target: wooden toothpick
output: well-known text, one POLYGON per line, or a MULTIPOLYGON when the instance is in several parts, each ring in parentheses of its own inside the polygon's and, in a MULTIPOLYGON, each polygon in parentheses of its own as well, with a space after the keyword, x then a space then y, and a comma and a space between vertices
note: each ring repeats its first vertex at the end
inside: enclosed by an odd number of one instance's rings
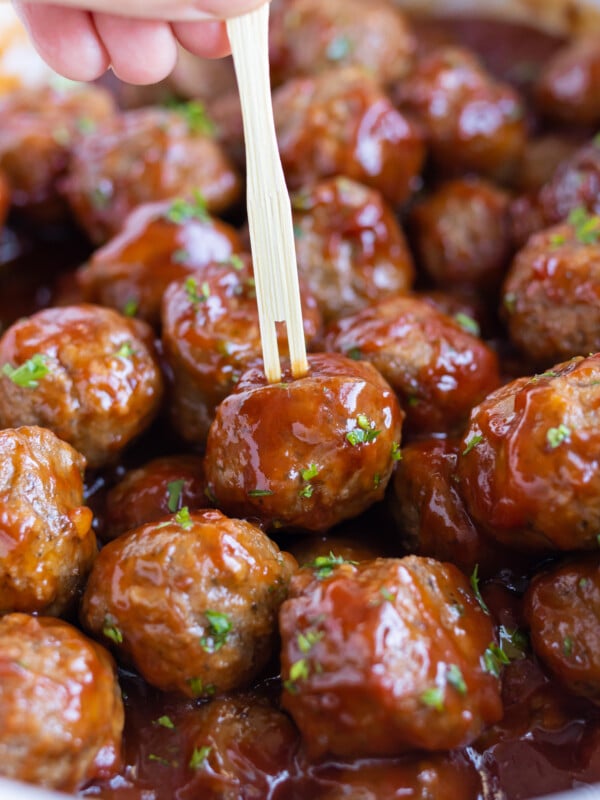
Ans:
POLYGON ((294 239, 291 206, 278 151, 272 107, 269 70, 268 37, 269 5, 265 5, 247 14, 227 21, 227 29, 231 45, 242 109, 247 167, 247 205, 265 373, 268 381, 272 383, 281 381, 281 370, 275 322, 284 321, 286 325, 293 377, 300 377, 308 372, 294 239))

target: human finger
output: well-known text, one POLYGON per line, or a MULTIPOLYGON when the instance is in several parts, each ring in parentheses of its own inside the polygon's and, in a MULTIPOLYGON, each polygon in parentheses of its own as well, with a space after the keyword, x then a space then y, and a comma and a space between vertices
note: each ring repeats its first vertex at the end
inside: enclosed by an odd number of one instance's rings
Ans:
MULTIPOLYGON (((80 8, 83 4, 87 10, 104 13, 112 13, 120 16, 150 19, 159 19, 171 21, 204 21, 210 19, 225 19, 246 13, 262 5, 267 0, 61 0, 62 6, 80 8)), ((54 4, 55 0, 33 0, 33 4, 41 6, 54 4)))
POLYGON ((224 24, 218 21, 192 23, 188 22, 172 23, 173 32, 179 42, 185 49, 194 54, 206 58, 218 58, 229 54, 230 48, 224 24))

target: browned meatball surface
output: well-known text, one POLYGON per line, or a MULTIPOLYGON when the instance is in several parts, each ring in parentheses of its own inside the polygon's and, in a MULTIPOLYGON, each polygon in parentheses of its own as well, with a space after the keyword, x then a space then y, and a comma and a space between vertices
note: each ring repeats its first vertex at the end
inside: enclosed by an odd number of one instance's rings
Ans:
POLYGON ((484 290, 495 289, 508 263, 512 250, 508 210, 509 206, 509 195, 485 180, 471 178, 453 180, 442 185, 412 210, 410 219, 414 232, 416 249, 420 262, 435 285, 443 289, 464 285, 484 290))
POLYGON ((518 191, 535 193, 546 183, 551 180, 560 163, 571 157, 582 143, 576 138, 572 138, 560 133, 548 133, 528 139, 524 149, 518 173, 515 177, 515 187, 518 191))
MULTIPOLYGON (((186 441, 200 445, 204 443, 217 406, 233 389, 245 369, 259 360, 262 354, 255 282, 250 257, 234 256, 225 262, 211 264, 184 279, 173 282, 165 293, 162 310, 162 339, 165 357, 170 367, 171 388, 169 410, 173 426, 186 441)), ((301 286, 302 305, 305 336, 309 344, 321 330, 321 316, 313 296, 301 286)), ((282 329, 279 344, 281 354, 287 353, 287 342, 282 329)))
POLYGON ((292 201, 298 269, 316 298, 325 320, 329 321, 357 311, 377 300, 397 294, 410 288, 414 277, 412 258, 402 231, 392 211, 378 192, 343 177, 323 181, 294 195, 292 201))
POLYGON ((96 540, 92 527, 92 511, 83 504, 83 474, 85 461, 83 457, 49 430, 37 427, 0 430, 0 614, 12 611, 20 611, 59 614, 68 609, 90 570, 96 554, 96 540))
POLYGON ((568 123, 570 125, 593 125, 600 122, 600 94, 598 90, 600 83, 600 42, 597 35, 588 35, 571 41, 558 51, 544 66, 536 84, 536 101, 538 109, 552 119, 568 123))
POLYGON ((460 491, 473 518, 499 541, 519 549, 554 550, 598 549, 597 535, 600 528, 600 475, 598 459, 600 451, 600 354, 584 358, 575 358, 534 377, 517 379, 494 392, 473 410, 468 428, 462 440, 457 470, 460 491))
POLYGON ((5 172, 12 190, 12 202, 17 208, 36 213, 39 218, 53 221, 65 215, 64 204, 58 193, 57 183, 66 172, 72 150, 82 140, 93 133, 98 125, 114 116, 115 106, 112 96, 104 89, 94 86, 60 89, 45 86, 37 89, 24 89, 3 95, 0 99, 0 168, 5 172))
POLYGON ((529 625, 532 644, 537 655, 567 687, 572 693, 586 697, 596 704, 600 705, 600 558, 595 554, 589 554, 539 574, 534 579, 525 596, 524 605, 525 616, 529 625))
POLYGON ((101 243, 120 231, 127 216, 134 207, 143 203, 178 197, 193 198, 195 192, 201 192, 209 212, 218 212, 226 208, 238 198, 240 186, 238 176, 217 142, 183 114, 173 110, 150 108, 123 113, 110 124, 89 135, 76 146, 67 179, 63 182, 63 190, 78 221, 94 242, 101 243))
POLYGON ((326 754, 357 757, 397 755, 409 749, 446 750, 472 742, 485 725, 498 720, 502 714, 499 679, 483 668, 481 659, 494 637, 493 626, 469 588, 466 578, 454 566, 410 555, 403 559, 379 559, 354 566, 346 563, 328 570, 302 570, 292 581, 289 598, 281 608, 283 703, 300 729, 305 747, 313 759, 326 754))
POLYGON ((396 392, 406 413, 406 427, 412 431, 452 431, 463 426, 473 406, 499 385, 497 357, 480 339, 464 330, 456 320, 448 317, 423 300, 407 296, 390 299, 371 306, 330 326, 325 337, 325 348, 361 360, 369 361, 379 370, 396 392))
POLYGON ((0 618, 0 775, 71 792, 94 778, 110 775, 118 766, 124 717, 121 697, 112 659, 102 647, 86 638, 72 626, 57 619, 14 613, 0 618))
POLYGON ((82 602, 81 615, 84 626, 106 643, 111 642, 121 657, 133 665, 150 684, 166 691, 176 691, 191 697, 205 697, 245 685, 258 675, 272 654, 276 632, 276 615, 296 563, 292 556, 283 552, 259 529, 246 521, 229 519, 216 510, 190 512, 185 506, 177 514, 143 526, 111 542, 101 550, 90 576, 82 602))
POLYGON ((178 455, 155 458, 142 466, 126 473, 122 480, 106 494, 106 509, 102 534, 102 539, 112 539, 127 531, 156 520, 170 513, 175 513, 185 506, 192 509, 208 507, 209 503, 206 493, 203 459, 192 455, 178 455))
POLYGON ((451 562, 470 575, 478 564, 481 572, 494 571, 497 567, 501 553, 499 546, 481 532, 470 517, 458 490, 455 478, 457 462, 460 455, 457 442, 447 439, 428 439, 411 443, 402 449, 402 455, 393 479, 393 491, 390 497, 391 507, 396 521, 399 541, 407 552, 451 562))
POLYGON ((400 107, 414 114, 423 126, 432 157, 437 168, 446 174, 453 175, 471 171, 497 179, 509 179, 517 167, 525 142, 526 132, 523 107, 520 97, 509 85, 496 81, 484 68, 472 52, 463 48, 449 46, 439 48, 423 58, 409 77, 399 85, 398 96, 400 107))
POLYGON ((7 178, 4 172, 0 171, 0 229, 4 226, 9 210, 11 203, 11 189, 7 178))
POLYGON ((271 74, 276 85, 290 78, 318 73, 335 66, 361 66, 384 86, 404 77, 411 69, 417 43, 406 19, 390 0, 370 0, 367 9, 361 0, 284 0, 273 5, 269 37, 271 74))
POLYGON ((241 378, 235 390, 219 406, 208 436, 205 466, 208 485, 217 505, 229 514, 259 519, 268 528, 286 528, 324 531, 341 521, 355 516, 382 498, 397 456, 403 415, 391 388, 370 364, 356 362, 336 354, 309 355, 309 372, 304 378, 292 379, 289 367, 285 367, 282 383, 268 385, 261 367, 249 369, 241 378))
POLYGON ((510 338, 532 363, 547 367, 558 361, 600 350, 600 216, 589 215, 585 210, 579 209, 571 213, 566 223, 549 228, 533 235, 515 257, 504 283, 502 293, 502 311, 507 322, 510 338))
POLYGON ((126 445, 149 425, 159 408, 162 395, 162 378, 150 340, 150 331, 144 323, 126 318, 110 309, 84 304, 75 306, 46 309, 14 323, 0 339, 0 424, 5 427, 36 424, 49 428, 83 454, 91 467, 101 466, 113 460, 126 445))
POLYGON ((228 261, 231 256, 242 249, 241 242, 234 228, 208 215, 205 205, 197 199, 193 202, 178 199, 159 203, 144 204, 133 211, 126 220, 120 233, 104 246, 96 250, 88 262, 77 271, 77 282, 85 301, 111 307, 124 313, 133 314, 155 326, 159 324, 162 296, 170 283, 211 262, 228 261))
POLYGON ((395 206, 406 200, 411 193, 422 166, 425 154, 421 133, 417 126, 394 108, 391 102, 371 77, 359 69, 350 67, 329 70, 317 76, 290 80, 274 92, 273 101, 280 153, 288 184, 291 189, 297 189, 320 179, 341 174, 380 191, 387 201, 395 206))

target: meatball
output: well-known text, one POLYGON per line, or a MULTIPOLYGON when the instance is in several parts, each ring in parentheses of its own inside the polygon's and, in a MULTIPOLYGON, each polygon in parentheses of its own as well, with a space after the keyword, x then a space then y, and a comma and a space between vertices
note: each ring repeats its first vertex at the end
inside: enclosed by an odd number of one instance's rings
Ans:
POLYGON ((512 202, 510 212, 513 239, 518 246, 523 245, 531 234, 538 230, 565 220, 571 211, 581 207, 594 214, 600 214, 600 136, 596 138, 576 150, 571 156, 560 163, 550 180, 542 186, 537 194, 521 196, 512 202))
POLYGON ((402 231, 391 210, 378 192, 341 176, 321 182, 294 195, 292 201, 298 270, 317 299, 325 320, 329 321, 358 311, 373 302, 409 289, 414 277, 412 259, 402 231))
POLYGON ((120 482, 107 493, 106 500, 106 510, 102 535, 102 539, 112 539, 127 531, 156 520, 170 513, 175 513, 185 506, 193 509, 207 507, 206 485, 203 458, 191 455, 180 455, 156 458, 138 468, 128 471, 120 482))
POLYGON ((512 254, 512 246, 508 212, 510 199, 508 194, 483 179, 467 178, 453 180, 442 185, 431 195, 413 208, 410 219, 414 233, 416 249, 420 262, 435 285, 443 289, 464 285, 484 291, 496 288, 512 254))
POLYGON ((600 427, 598 417, 600 402, 600 353, 586 358, 575 358, 531 378, 520 378, 495 391, 473 410, 468 428, 461 442, 457 470, 461 494, 474 521, 501 542, 519 549, 539 551, 598 549, 597 535, 600 528, 600 427))
POLYGON ((496 179, 508 180, 516 170, 526 140, 526 128, 522 103, 517 93, 509 85, 496 81, 484 68, 472 52, 462 48, 449 46, 439 48, 423 58, 413 73, 399 85, 398 98, 400 107, 415 115, 424 128, 431 155, 436 166, 445 174, 454 175, 472 171, 496 179))
POLYGON ((500 548, 477 528, 467 512, 455 481, 457 460, 459 456, 457 442, 447 439, 429 439, 410 443, 402 449, 402 456, 393 479, 390 501, 396 522, 399 538, 406 552, 451 562, 469 575, 478 564, 482 572, 494 572, 499 562, 500 548))
POLYGON ((238 176, 218 144, 192 117, 175 110, 152 108, 124 112, 110 124, 89 135, 75 147, 68 176, 63 183, 63 190, 78 221, 95 243, 102 243, 120 231, 126 217, 134 207, 143 203, 178 197, 192 197, 195 192, 201 192, 209 212, 218 212, 226 208, 239 197, 240 185, 238 176))
POLYGON ((600 556, 593 554, 575 559, 536 576, 530 586, 524 598, 524 612, 530 628, 532 644, 537 655, 574 694, 586 697, 600 706, 600 556))
POLYGON ((114 101, 107 91, 98 87, 85 87, 58 89, 47 86, 37 89, 24 89, 4 95, 0 98, 0 116, 2 120, 0 131, 0 168, 5 172, 12 190, 12 203, 19 209, 36 215, 43 220, 56 221, 64 215, 66 210, 58 192, 58 182, 66 172, 72 149, 93 132, 98 124, 113 117, 115 110, 114 101))
POLYGON ((535 98, 538 109, 552 119, 574 125, 594 125, 600 122, 600 96, 597 89, 600 84, 600 43, 597 35, 589 35, 571 41, 563 47, 545 64, 535 86, 535 98))
POLYGON ((403 559, 379 559, 357 565, 341 564, 328 570, 302 571, 292 580, 289 599, 281 606, 283 705, 297 724, 310 758, 318 758, 326 754, 347 757, 392 756, 411 749, 440 750, 463 746, 473 740, 486 724, 497 721, 502 715, 499 679, 485 670, 482 656, 494 638, 493 625, 470 590, 466 578, 452 565, 410 555, 403 559))
POLYGON ((4 365, 0 374, 0 425, 6 427, 39 424, 52 430, 82 453, 91 467, 101 466, 113 460, 126 445, 149 425, 159 408, 162 395, 162 378, 149 338, 151 333, 144 323, 128 319, 109 309, 90 304, 44 310, 14 323, 0 339, 0 364, 4 365))
POLYGON ((503 287, 502 310, 507 321, 511 340, 533 363, 544 366, 578 355, 583 355, 600 350, 600 216, 592 216, 581 209, 570 214, 568 222, 534 234, 516 256, 508 273, 503 287))
POLYGON ((216 510, 190 512, 185 506, 176 515, 140 527, 111 542, 101 550, 90 576, 82 602, 81 617, 84 627, 113 645, 123 659, 134 666, 150 684, 166 691, 176 691, 191 697, 207 696, 246 685, 259 674, 271 656, 276 632, 276 615, 296 563, 291 555, 284 553, 255 526, 245 521, 229 519, 216 510))
POLYGON ((89 261, 76 272, 77 283, 85 301, 110 307, 125 313, 133 311, 137 317, 155 326, 159 323, 162 297, 168 285, 173 281, 213 261, 228 261, 231 256, 242 249, 241 242, 234 228, 216 219, 210 218, 203 203, 197 200, 191 203, 179 198, 173 201, 146 204, 135 209, 125 221, 122 232, 93 254, 89 261))
POLYGON ((357 68, 331 69, 317 76, 290 80, 273 94, 274 113, 282 162, 289 188, 297 189, 320 179, 342 174, 379 191, 394 207, 406 200, 412 192, 423 163, 425 151, 420 130, 407 118, 397 111, 373 79, 357 68))
POLYGON ((294 381, 286 365, 282 383, 269 385, 260 367, 249 369, 241 378, 235 390, 219 406, 208 436, 205 467, 209 489, 217 505, 229 514, 259 519, 267 527, 324 531, 341 521, 355 516, 382 498, 397 456, 403 415, 391 388, 370 364, 356 362, 336 354, 309 355, 309 374, 294 381))
POLYGON ((384 86, 403 78, 411 69, 416 47, 415 38, 404 16, 389 0, 370 0, 367 8, 361 0, 286 0, 274 5, 269 34, 271 74, 275 84, 303 75, 317 74, 334 66, 351 66, 362 67, 384 86))
POLYGON ((357 314, 340 320, 329 327, 324 340, 326 349, 371 362, 381 373, 396 392, 405 411, 407 429, 413 431, 451 431, 462 428, 473 406, 499 385, 497 357, 480 339, 464 330, 457 321, 448 317, 423 300, 400 296, 373 305, 357 314))
MULTIPOLYGON (((226 262, 214 263, 186 278, 173 282, 165 293, 162 310, 162 339, 165 357, 169 365, 172 386, 169 409, 173 426, 186 441, 198 444, 204 443, 217 406, 233 389, 244 369, 260 360, 262 353, 254 277, 249 257, 234 256, 226 262)), ((313 296, 302 289, 302 297, 305 336, 310 343, 321 330, 321 318, 313 296)), ((279 348, 286 353, 287 343, 282 334, 279 348)))
POLYGON ((102 647, 86 638, 71 625, 54 618, 14 613, 0 618, 0 775, 71 792, 93 778, 110 776, 118 766, 124 717, 122 702, 112 659, 102 647))
POLYGON ((556 133, 548 133, 528 140, 525 147, 518 174, 515 181, 516 188, 522 192, 536 193, 546 183, 551 180, 558 166, 573 154, 581 144, 577 139, 556 133))
POLYGON ((0 430, 0 615, 14 610, 58 615, 67 610, 84 581, 96 555, 96 540, 92 527, 92 511, 83 504, 83 473, 85 461, 81 455, 47 429, 35 427, 0 430))

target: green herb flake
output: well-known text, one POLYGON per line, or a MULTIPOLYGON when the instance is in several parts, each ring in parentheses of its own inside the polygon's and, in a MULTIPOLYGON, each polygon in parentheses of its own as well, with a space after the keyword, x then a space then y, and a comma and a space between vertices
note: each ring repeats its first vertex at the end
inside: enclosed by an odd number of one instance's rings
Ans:
POLYGON ((40 353, 36 353, 29 359, 19 366, 15 367, 7 363, 2 366, 2 374, 9 378, 13 383, 22 388, 30 389, 37 388, 39 381, 50 373, 50 369, 47 364, 48 357, 44 354, 40 353))
POLYGON ((197 677, 186 680, 194 697, 209 696, 214 695, 216 691, 215 687, 211 684, 204 685, 202 679, 197 677))
POLYGON ((346 356, 351 359, 358 361, 362 359, 362 352, 359 347, 353 347, 346 351, 346 356))
POLYGON ((583 590, 587 587, 590 582, 589 579, 585 578, 581 578, 578 583, 579 588, 583 590))
POLYGON ((397 597, 390 591, 385 586, 379 589, 381 595, 387 602, 394 603, 397 597))
POLYGON ((329 42, 326 51, 326 56, 329 61, 340 61, 350 54, 352 48, 352 44, 349 38, 344 35, 338 35, 329 42))
POLYGON ((123 635, 116 623, 116 620, 110 615, 106 615, 104 621, 102 632, 104 636, 116 644, 121 644, 123 641, 123 635))
POLYGON ((232 254, 229 259, 229 263, 233 268, 235 270, 239 272, 243 270, 244 263, 240 256, 236 254, 232 254))
POLYGON ((171 766, 171 762, 167 759, 158 755, 152 753, 147 756, 149 761, 158 763, 164 766, 171 766))
POLYGON ((93 119, 88 116, 83 116, 76 119, 75 125, 79 133, 84 135, 88 135, 95 132, 97 127, 96 123, 93 119))
POLYGON ((567 657, 571 657, 573 652, 573 639, 570 637, 565 637, 563 640, 563 654, 567 657))
POLYGON ((571 432, 569 427, 561 423, 558 427, 550 428, 547 432, 546 439, 551 449, 555 449, 562 443, 570 438, 571 432))
POLYGON ((216 130, 215 124, 208 114, 203 103, 196 100, 192 100, 188 102, 172 102, 167 104, 170 108, 182 116, 186 122, 190 133, 211 136, 215 134, 216 130))
POLYGON ((155 721, 157 725, 171 730, 175 729, 175 725, 171 719, 168 715, 164 715, 160 717, 155 721))
POLYGON ((254 489, 247 492, 249 497, 264 497, 273 495, 274 493, 272 490, 254 489))
POLYGON ((330 577, 336 567, 346 564, 356 566, 358 562, 346 560, 341 556, 335 556, 331 550, 328 556, 317 556, 311 564, 304 565, 314 570, 315 577, 319 580, 322 580, 330 577))
POLYGON ((297 641, 298 647, 302 653, 308 653, 324 636, 324 632, 312 630, 308 629, 305 633, 299 633, 297 636, 297 641))
POLYGON ((312 463, 306 469, 301 470, 301 476, 304 481, 310 481, 318 475, 319 469, 316 464, 312 463))
POLYGON ((587 210, 583 207, 577 207, 570 212, 567 221, 574 229, 576 238, 580 243, 588 245, 598 243, 600 239, 600 216, 589 214, 587 210))
POLYGON ((115 357, 125 359, 130 358, 134 355, 134 351, 131 342, 127 341, 123 343, 115 353, 115 357))
POLYGON ((206 201, 200 192, 197 189, 193 194, 193 201, 189 201, 183 198, 176 198, 171 204, 164 217, 170 222, 179 225, 194 219, 199 221, 206 222, 210 219, 207 209, 206 201))
POLYGON ((498 631, 500 641, 500 645, 503 651, 510 660, 519 660, 525 657, 529 647, 529 640, 526 633, 516 628, 512 630, 508 629, 503 625, 500 625, 498 631))
POLYGON ((185 279, 184 287, 187 297, 192 306, 195 307, 200 303, 206 302, 210 296, 210 288, 208 283, 204 281, 199 290, 198 283, 195 277, 190 276, 185 279))
POLYGON ((358 414, 356 420, 356 427, 346 434, 346 438, 352 446, 356 446, 360 444, 365 444, 374 441, 381 432, 380 430, 375 430, 375 423, 364 414, 358 414))
POLYGON ((423 704, 428 707, 432 708, 441 713, 444 709, 444 691, 438 687, 433 687, 428 689, 427 689, 421 694, 420 699, 423 704))
POLYGON ((123 308, 123 314, 128 317, 133 317, 137 314, 139 303, 138 305, 138 300, 134 298, 129 298, 131 299, 127 300, 123 308))
POLYGON ((184 264, 190 261, 190 255, 188 251, 184 248, 179 248, 173 252, 171 257, 171 261, 178 264, 184 264))
POLYGON ((381 475, 378 473, 376 473, 373 478, 373 488, 377 490, 380 486, 381 482, 381 475))
POLYGON ((308 680, 310 672, 308 662, 305 658, 296 661, 291 665, 290 670, 289 677, 292 682, 295 683, 300 680, 308 680))
POLYGON ((485 614, 489 615, 490 613, 489 609, 487 605, 483 599, 480 591, 479 582, 479 564, 476 564, 470 577, 470 585, 481 608, 485 614))
POLYGON ((562 234, 553 234, 550 238, 550 245, 553 249, 557 249, 563 245, 564 245, 566 241, 566 237, 562 234))
POLYGON ((478 445, 483 441, 483 436, 480 434, 476 434, 469 439, 466 443, 466 448, 462 451, 462 455, 465 456, 469 453, 478 445))
POLYGON ((180 509, 183 489, 185 483, 184 479, 167 482, 168 502, 168 509, 171 513, 175 513, 180 509))
POLYGON ((183 506, 175 515, 175 522, 181 526, 185 530, 190 530, 193 525, 188 506, 183 506))
POLYGON ((467 686, 461 671, 459 667, 455 664, 450 664, 447 669, 446 676, 447 681, 459 694, 464 695, 467 693, 467 686))
POLYGON ((501 673, 502 667, 509 664, 510 660, 502 648, 494 642, 491 642, 484 652, 482 659, 482 665, 484 670, 495 677, 499 678, 501 673))
POLYGON ((410 396, 409 398, 408 396, 408 404, 410 407, 414 407, 418 406, 420 402, 418 397, 414 396, 410 396))
POLYGON ((229 618, 226 614, 211 610, 206 610, 205 616, 209 624, 209 635, 201 638, 200 642, 204 651, 208 653, 213 653, 217 651, 224 645, 233 626, 229 618))
POLYGON ((454 319, 463 330, 468 333, 478 337, 480 336, 480 327, 476 320, 462 312, 460 312, 454 315, 454 319))
POLYGON ((403 457, 400 445, 401 444, 395 441, 392 445, 391 453, 391 457, 394 462, 400 461, 403 457))
POLYGON ((200 748, 194 748, 193 752, 188 765, 190 769, 198 770, 205 767, 207 759, 211 752, 212 747, 208 746, 204 746, 200 748))
POLYGON ((312 484, 308 483, 299 490, 298 496, 303 498, 310 499, 313 495, 314 491, 314 487, 312 484))
POLYGON ((503 297, 502 303, 505 309, 509 314, 513 314, 516 310, 516 303, 517 299, 516 294, 512 293, 506 293, 503 297))

